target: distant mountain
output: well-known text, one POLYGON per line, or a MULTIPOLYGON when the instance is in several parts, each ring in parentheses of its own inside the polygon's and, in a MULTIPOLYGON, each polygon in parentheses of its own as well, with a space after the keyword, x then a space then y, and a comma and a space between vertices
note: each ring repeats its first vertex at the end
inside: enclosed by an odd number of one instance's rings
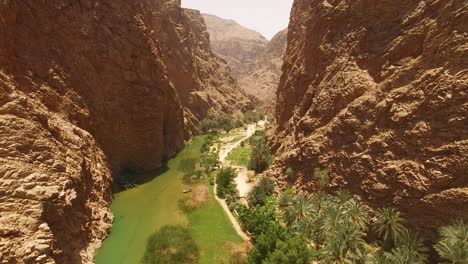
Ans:
POLYGON ((283 62, 283 56, 285 52, 287 44, 287 29, 283 30, 276 34, 271 41, 266 40, 261 34, 255 31, 244 27, 232 20, 224 19, 216 16, 204 14, 205 21, 210 35, 210 41, 214 52, 226 60, 234 76, 238 81, 242 89, 262 102, 261 108, 273 111, 275 102, 277 88, 281 74, 281 69, 283 62))
POLYGON ((268 40, 258 32, 244 27, 232 20, 224 19, 213 15, 203 14, 208 31, 210 35, 210 39, 213 51, 226 60, 232 71, 232 74, 236 79, 248 73, 250 66, 256 62, 260 55, 262 55, 267 45, 268 40))

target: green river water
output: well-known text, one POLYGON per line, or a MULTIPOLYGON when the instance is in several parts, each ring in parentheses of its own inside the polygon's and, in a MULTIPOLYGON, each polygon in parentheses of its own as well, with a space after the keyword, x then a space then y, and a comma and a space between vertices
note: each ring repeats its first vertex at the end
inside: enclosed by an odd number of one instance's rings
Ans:
POLYGON ((201 255, 200 264, 221 263, 229 257, 224 247, 226 242, 233 242, 238 243, 242 242, 235 232, 223 210, 212 196, 212 203, 207 207, 187 216, 179 210, 178 202, 181 198, 190 196, 190 194, 183 194, 183 190, 191 187, 183 184, 182 177, 188 171, 193 170, 194 164, 201 158, 200 147, 203 142, 203 137, 197 137, 182 151, 173 159, 168 162, 166 171, 149 182, 139 186, 116 194, 110 209, 115 216, 111 234, 104 242, 95 259, 97 264, 139 264, 145 251, 147 239, 162 226, 166 225, 189 224, 195 239, 201 248, 201 255))

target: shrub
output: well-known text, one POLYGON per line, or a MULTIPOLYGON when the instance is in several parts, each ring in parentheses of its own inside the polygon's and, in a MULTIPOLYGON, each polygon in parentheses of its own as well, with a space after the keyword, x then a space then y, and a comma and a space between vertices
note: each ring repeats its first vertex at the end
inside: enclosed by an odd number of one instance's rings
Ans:
POLYGON ((192 197, 189 199, 183 199, 179 201, 179 205, 180 209, 184 212, 192 212, 192 211, 205 205, 210 202, 210 196, 208 187, 204 185, 199 185, 194 189, 192 193, 192 197))
POLYGON ((320 190, 322 190, 328 187, 329 185, 330 180, 329 177, 329 170, 327 169, 322 169, 316 168, 314 171, 314 178, 320 190))
POLYGON ((297 173, 290 167, 288 167, 286 171, 286 175, 287 175, 289 181, 294 182, 297 180, 297 173))
POLYGON ((230 263, 233 264, 243 264, 247 263, 248 254, 252 247, 253 246, 249 243, 238 244, 228 243, 227 246, 228 249, 230 254, 230 263))
POLYGON ((185 263, 189 264, 194 263, 198 263, 199 255, 199 249, 187 228, 180 226, 164 226, 159 231, 152 235, 150 237, 147 244, 146 251, 142 260, 143 264, 160 264, 181 263, 185 263))
POLYGON ((260 205, 264 205, 265 203, 266 198, 272 195, 273 195, 274 189, 274 182, 269 179, 265 177, 259 181, 259 182, 248 194, 248 200, 251 205, 254 206, 260 205))

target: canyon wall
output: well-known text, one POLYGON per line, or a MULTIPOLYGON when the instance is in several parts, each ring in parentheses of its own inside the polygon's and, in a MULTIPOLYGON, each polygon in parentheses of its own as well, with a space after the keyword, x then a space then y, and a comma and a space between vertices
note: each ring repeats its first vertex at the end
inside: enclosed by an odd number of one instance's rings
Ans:
POLYGON ((268 172, 271 177, 275 178, 282 190, 293 184, 301 190, 312 192, 318 189, 313 172, 315 168, 330 169, 329 192, 344 187, 373 207, 392 206, 401 209, 411 224, 433 239, 437 228, 459 218, 468 219, 468 88, 468 2, 461 0, 416 0, 364 0, 350 1, 296 0, 293 7, 288 35, 288 46, 277 96, 277 125, 270 133, 272 145, 276 152, 276 159, 268 172), (289 166, 299 173, 297 181, 290 182, 284 173, 289 166))
POLYGON ((268 43, 263 53, 259 57, 254 65, 250 69, 247 74, 244 75, 239 78, 239 86, 248 94, 258 99, 261 103, 260 107, 267 113, 273 114, 275 112, 276 96, 276 92, 282 73, 283 58, 287 47, 287 28, 277 33, 268 43))
POLYGON ((113 217, 110 211, 112 176, 127 168, 151 170, 159 167, 163 161, 177 152, 196 129, 197 122, 207 114, 209 108, 216 112, 238 113, 250 103, 229 75, 226 63, 214 56, 206 44, 207 36, 199 13, 180 9, 180 1, 164 0, 112 1, 70 0, 48 1, 23 1, 8 0, 0 2, 0 258, 2 263, 92 263, 94 252, 109 231, 113 217), (191 21, 199 21, 196 25, 190 26, 191 21), (178 82, 187 82, 185 87, 178 82))

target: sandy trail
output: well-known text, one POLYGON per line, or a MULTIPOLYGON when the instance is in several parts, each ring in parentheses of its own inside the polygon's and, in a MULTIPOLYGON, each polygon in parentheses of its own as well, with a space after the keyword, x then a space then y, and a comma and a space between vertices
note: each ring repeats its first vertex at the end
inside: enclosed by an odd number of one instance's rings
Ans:
MULTIPOLYGON (((226 159, 230 152, 240 145, 242 141, 244 141, 251 137, 255 132, 256 130, 264 127, 267 121, 261 121, 257 124, 248 125, 247 129, 242 132, 245 136, 237 141, 231 142, 231 140, 240 135, 236 134, 231 137, 224 139, 220 148, 219 155, 219 159, 223 166, 229 165, 226 159)), ((238 170, 238 176, 234 179, 238 189, 241 197, 245 197, 254 185, 254 183, 247 183, 248 174, 247 168, 242 166, 231 166, 238 170)), ((219 198, 216 193, 217 189, 216 182, 214 186, 214 191, 215 197, 222 207, 233 225, 238 235, 245 241, 250 241, 250 237, 243 231, 240 225, 237 220, 229 209, 227 204, 225 200, 219 198)))

